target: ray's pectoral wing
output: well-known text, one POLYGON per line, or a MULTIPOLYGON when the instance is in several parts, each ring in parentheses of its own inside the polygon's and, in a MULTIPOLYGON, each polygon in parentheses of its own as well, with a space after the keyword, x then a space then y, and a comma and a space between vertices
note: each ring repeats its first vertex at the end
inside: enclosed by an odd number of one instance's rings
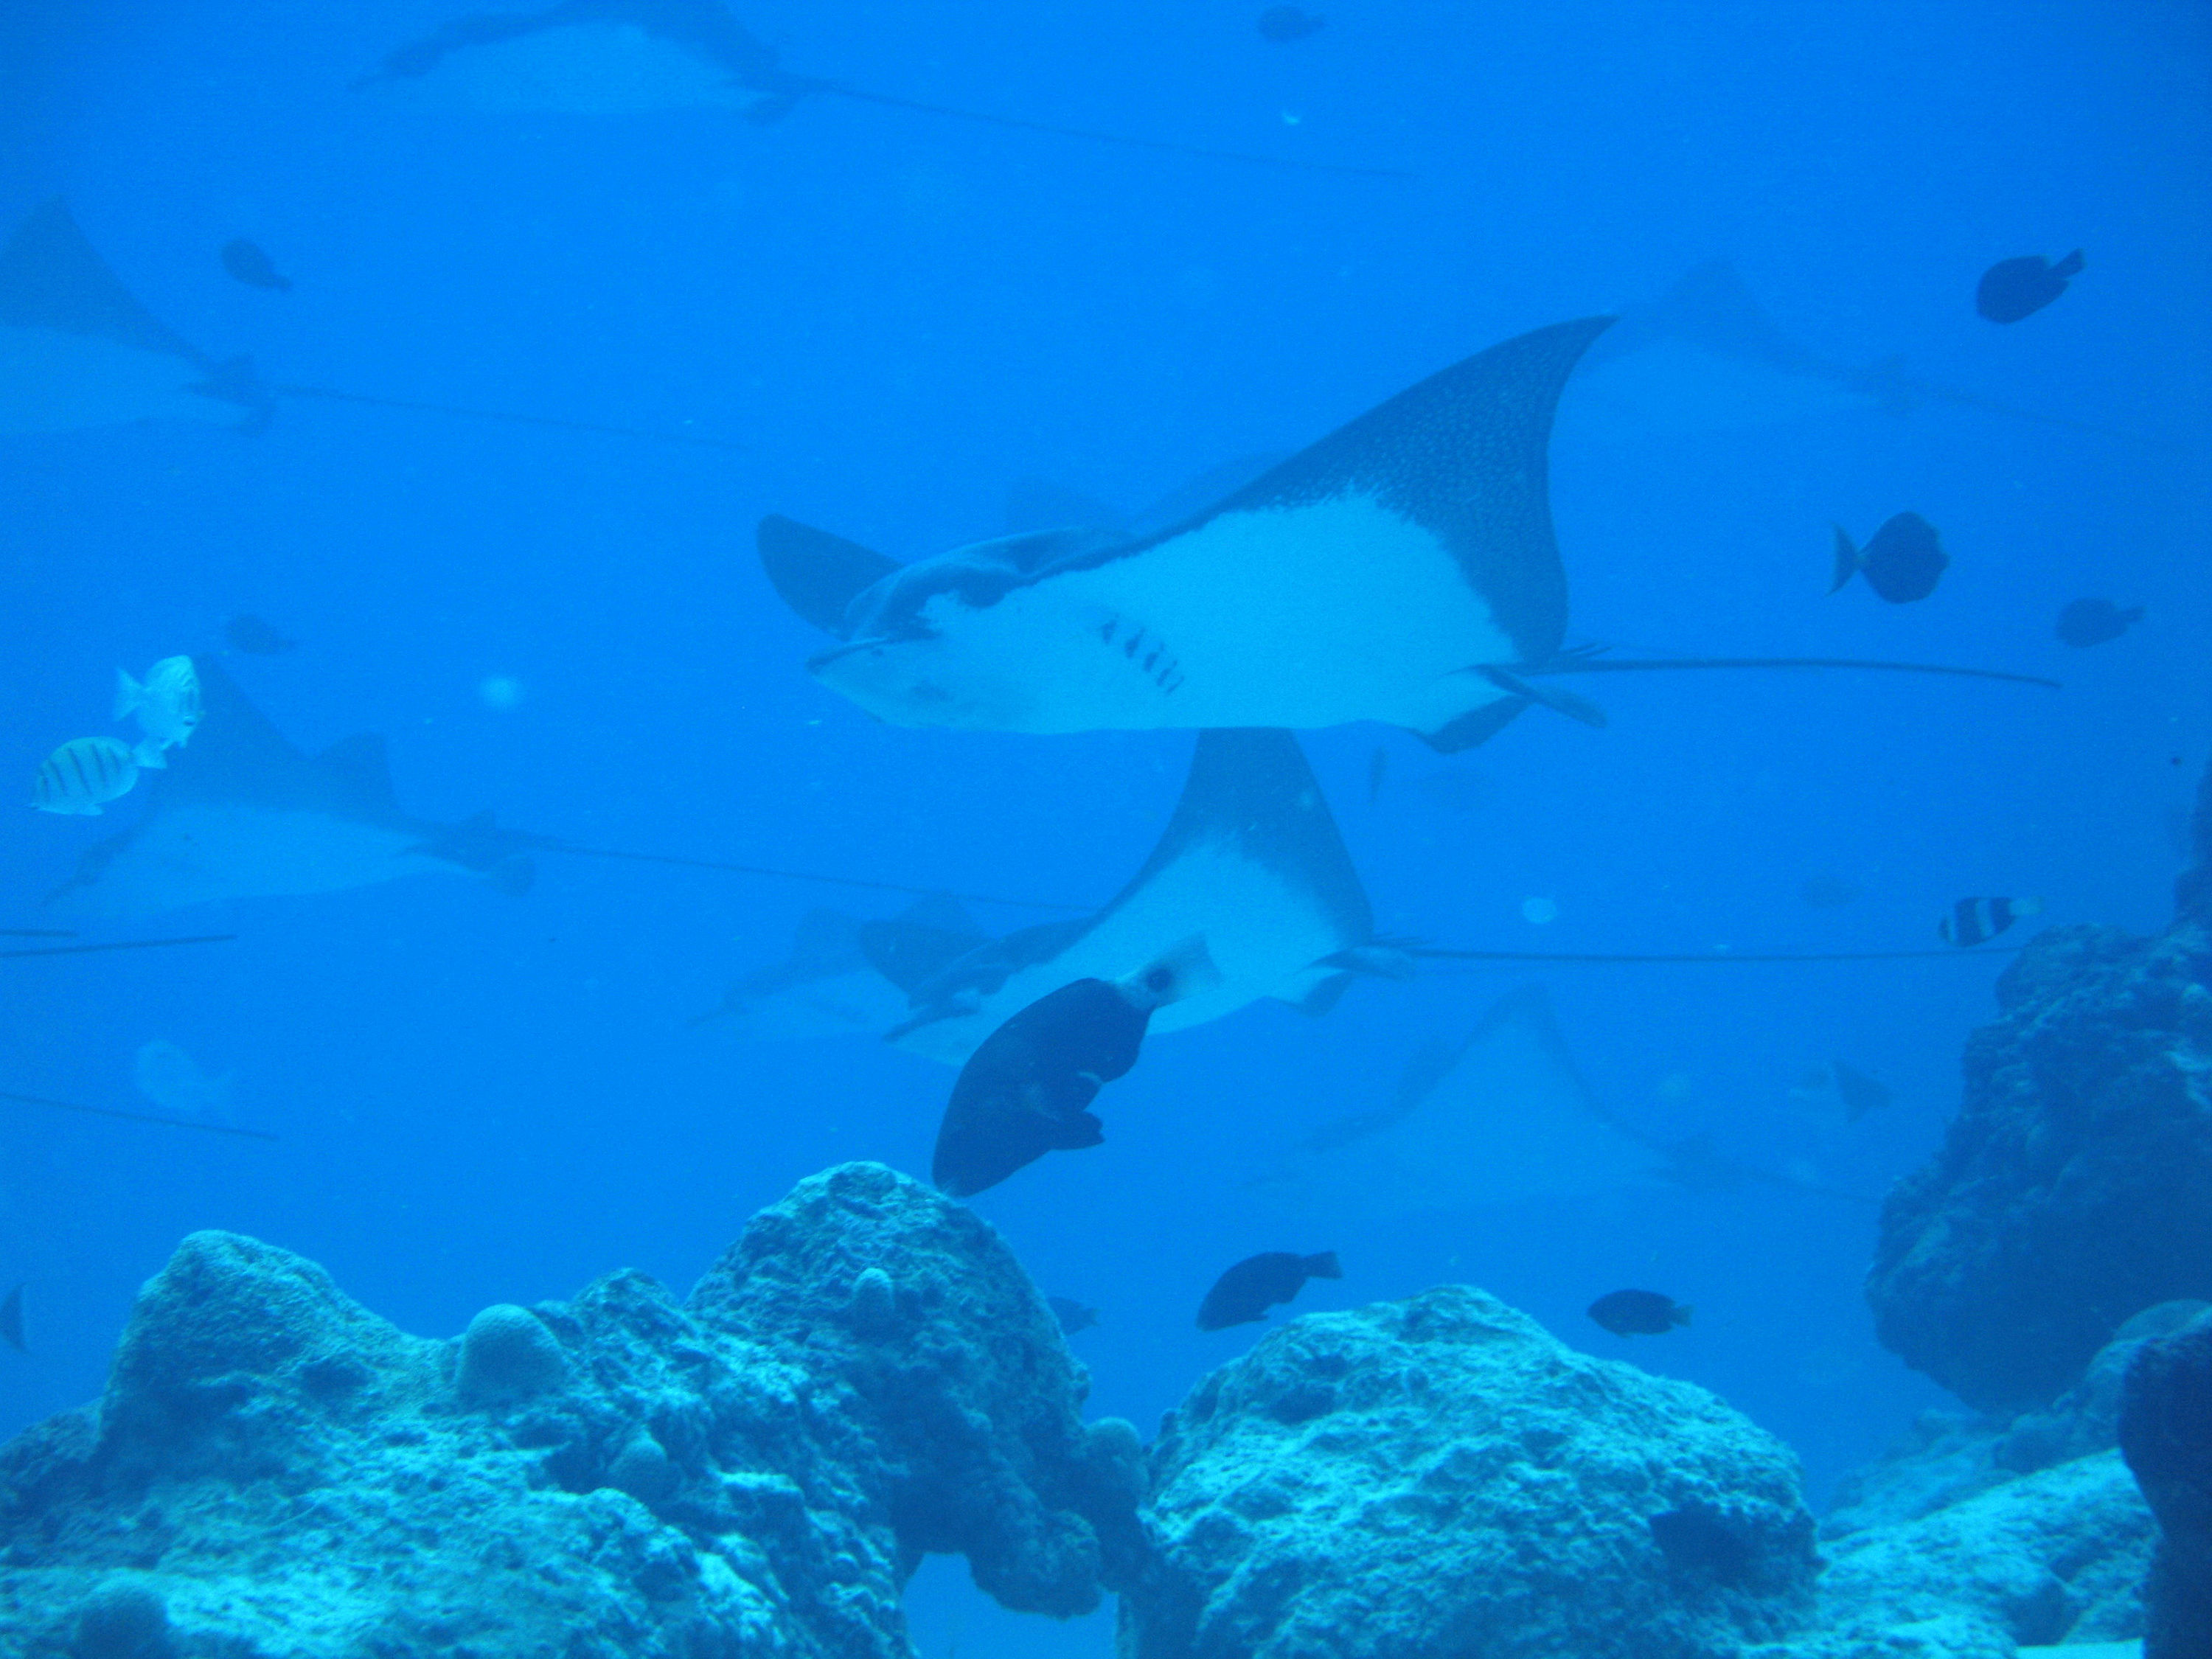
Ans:
POLYGON ((856 597, 901 568, 897 562, 853 542, 774 514, 760 521, 756 540, 763 570, 775 589, 796 614, 827 633, 842 638, 849 636, 848 613, 856 597))

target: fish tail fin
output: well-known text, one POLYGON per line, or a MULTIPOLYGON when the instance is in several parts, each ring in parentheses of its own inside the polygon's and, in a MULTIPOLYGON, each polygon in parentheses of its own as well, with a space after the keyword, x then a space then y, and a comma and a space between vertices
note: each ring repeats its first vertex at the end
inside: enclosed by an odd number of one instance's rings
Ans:
POLYGON ((118 720, 126 718, 144 702, 145 688, 125 670, 118 668, 112 706, 112 718, 118 720))
POLYGON ((132 757, 135 764, 142 769, 167 769, 165 747, 160 740, 151 738, 143 739, 133 748, 132 757))
POLYGON ((2062 278, 2069 279, 2080 274, 2085 267, 2084 252, 2077 248, 2051 267, 2052 274, 2062 278))
POLYGON ((1308 1278, 1316 1279, 1341 1279, 1343 1275, 1337 1253, 1329 1250, 1303 1258, 1302 1266, 1308 1278))
POLYGON ((1839 525, 1834 526, 1833 569, 1830 593, 1840 591, 1850 580, 1859 568, 1859 554, 1846 532, 1839 525))
POLYGON ((1677 1305, 1671 1311, 1670 1321, 1673 1325, 1684 1327, 1692 1325, 1694 1308, 1689 1305, 1677 1305))

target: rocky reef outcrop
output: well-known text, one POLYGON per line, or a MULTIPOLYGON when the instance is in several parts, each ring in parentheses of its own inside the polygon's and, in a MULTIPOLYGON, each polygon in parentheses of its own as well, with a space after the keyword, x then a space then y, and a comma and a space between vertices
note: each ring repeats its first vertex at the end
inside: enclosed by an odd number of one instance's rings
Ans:
POLYGON ((1868 1292, 1882 1342, 1980 1411, 2010 1413, 2041 1408, 2067 1387, 2119 1326, 2143 1309, 2181 1298, 2212 1299, 2212 774, 2208 774, 2195 817, 2196 862, 2177 885, 2177 919, 2166 933, 2148 939, 2103 927, 2057 927, 2035 939, 1999 981, 2000 1020, 1974 1032, 1964 1054, 1964 1102, 1936 1159, 1898 1185, 1886 1202, 1868 1292))
POLYGON ((1121 1606, 1126 1659, 1423 1659, 1477 1652, 1487 1659, 1693 1659, 1787 1633, 1812 1610, 1814 1522, 1799 1498, 1796 1459, 1778 1443, 1702 1389, 1569 1350, 1528 1318, 1479 1290, 1446 1286, 1403 1302, 1297 1319, 1203 1382, 1167 1419, 1151 1454, 1152 1560, 1121 1606))
POLYGON ((488 1308, 453 1341, 410 1337, 350 1303, 314 1263, 234 1234, 194 1234, 141 1295, 99 1405, 52 1419, 0 1449, 0 1651, 27 1659, 907 1659, 899 1592, 925 1552, 964 1553, 980 1585, 1011 1607, 1066 1615, 1087 1611, 1136 1571, 1141 1454, 1127 1425, 1079 1421, 1086 1382, 1042 1301, 995 1232, 968 1211, 880 1165, 848 1164, 810 1179, 758 1218, 684 1303, 639 1273, 614 1273, 566 1303, 488 1308))
POLYGON ((2121 1449, 2160 1525, 2161 1536, 2145 1591, 2145 1659, 2203 1659, 2212 1653, 2212 1314, 2206 1314, 2183 1329, 2144 1346, 2126 1373, 2118 1423, 2121 1449))

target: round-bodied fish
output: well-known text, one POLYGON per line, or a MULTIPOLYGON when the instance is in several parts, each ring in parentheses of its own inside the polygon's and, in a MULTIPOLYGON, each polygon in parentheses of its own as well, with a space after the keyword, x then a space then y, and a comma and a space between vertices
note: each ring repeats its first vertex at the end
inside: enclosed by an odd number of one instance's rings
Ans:
POLYGON ((59 746, 42 765, 33 783, 32 805, 37 810, 64 815, 100 816, 104 805, 129 793, 137 781, 140 767, 131 746, 116 738, 102 736, 78 738, 59 746))
POLYGON ((144 738, 137 749, 137 763, 143 768, 165 768, 164 752, 170 748, 185 746, 203 717, 203 699, 198 677, 190 655, 178 655, 156 661, 143 684, 118 668, 112 716, 118 720, 135 715, 144 738))

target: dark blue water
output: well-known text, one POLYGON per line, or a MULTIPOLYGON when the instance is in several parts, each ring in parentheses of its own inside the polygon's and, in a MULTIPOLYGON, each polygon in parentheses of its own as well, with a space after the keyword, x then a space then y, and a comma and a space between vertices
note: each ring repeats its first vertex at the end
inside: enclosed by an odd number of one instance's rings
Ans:
MULTIPOLYGON (((878 726, 799 671, 816 641, 758 574, 751 526, 781 511, 908 558, 999 532, 1007 486, 1027 474, 1136 505, 1230 455, 1297 447, 1429 372, 1524 328, 1652 299, 1702 260, 1729 258, 1786 329, 1820 353, 2177 445, 2172 448, 1951 405, 1806 415, 1625 440, 1561 429, 1553 489, 1578 638, 1659 651, 1908 657, 2058 676, 2064 691, 1890 677, 1658 677, 1600 682, 1607 730, 1534 714, 1449 769, 1403 732, 1356 726, 1305 739, 1386 930, 1466 946, 1600 951, 1913 949, 1962 895, 2041 894, 2047 922, 2159 926, 2179 858, 2169 824, 2206 758, 2208 269, 2212 33, 2197 5, 1345 5, 1289 48, 1258 37, 1255 5, 748 7, 793 69, 930 100, 1267 154, 1407 168, 1410 180, 1333 176, 1084 143, 827 100, 763 128, 707 111, 618 118, 487 115, 349 95, 346 82, 451 13, 431 0, 371 9, 19 3, 0 15, 0 231, 58 192, 135 293, 182 335, 282 381, 732 438, 743 453, 295 401, 257 438, 179 422, 0 439, 0 772, 23 788, 48 749, 103 722, 113 667, 220 648, 224 618, 250 610, 302 641, 284 657, 223 659, 252 699, 302 747, 382 731, 407 809, 448 821, 475 812, 580 842, 1081 902, 1104 899, 1142 861, 1176 795, 1186 734, 966 735, 878 726), (1832 520, 1862 535, 1908 507, 1939 525, 1954 564, 1926 603, 1825 593, 1832 520), (2005 329, 1972 314, 1974 279, 1996 258, 2083 246, 2089 270, 2051 310, 2005 329), (2051 637, 2058 606, 2087 593, 2148 607, 2140 629, 2087 652, 2051 637), (298 285, 280 296, 233 283, 215 256, 235 235, 256 240, 298 285), (1843 908, 1808 908, 1797 889, 1826 873, 1863 890, 1843 908)), ((0 1353, 0 1424, 11 1430, 94 1395, 133 1291, 189 1229, 232 1227, 308 1254, 362 1303, 416 1332, 454 1333, 483 1304, 561 1296, 623 1264, 686 1286, 758 1207, 825 1164, 866 1157, 923 1172, 950 1073, 866 1038, 746 1047, 685 1024, 832 895, 795 884, 547 856, 526 897, 446 879, 173 912, 141 931, 238 933, 196 951, 0 964, 0 1088, 132 1109, 137 1049, 166 1038, 233 1085, 269 1146, 0 1106, 0 1279, 27 1281, 33 1357, 0 1353)), ((1932 1150, 1956 1101, 1960 1042, 1993 1010, 1991 962, 1811 967, 1504 969, 1360 987, 1322 1020, 1272 1004, 1156 1043, 1107 1100, 1108 1145, 1044 1164, 977 1200, 1047 1290, 1096 1304, 1094 1409, 1151 1422, 1255 1332, 1196 1333, 1189 1312, 1220 1267, 1259 1249, 1339 1249, 1347 1273, 1298 1305, 1346 1307, 1456 1279, 1486 1285, 1571 1340, 1709 1386, 1800 1449, 1816 1497, 1942 1395, 1878 1349, 1860 1295, 1874 1206, 1759 1184, 1711 1194, 1659 1188, 1427 1217, 1371 1237, 1295 1237, 1243 1187, 1307 1127, 1373 1105, 1413 1048, 1539 979, 1598 1095, 1654 1133, 1709 1133, 1731 1157, 1872 1198, 1932 1150), (1691 1330, 1626 1349, 1579 1310, 1629 1282, 1698 1304, 1691 1330), (1789 1097, 1807 1069, 1840 1056, 1893 1085, 1896 1104, 1853 1126, 1789 1097)), ((1103 1653, 1106 1627, 1011 1620, 934 1563, 914 1591, 924 1651, 1103 1653)), ((21 924, 129 802, 106 821, 0 816, 0 924, 21 924)))

